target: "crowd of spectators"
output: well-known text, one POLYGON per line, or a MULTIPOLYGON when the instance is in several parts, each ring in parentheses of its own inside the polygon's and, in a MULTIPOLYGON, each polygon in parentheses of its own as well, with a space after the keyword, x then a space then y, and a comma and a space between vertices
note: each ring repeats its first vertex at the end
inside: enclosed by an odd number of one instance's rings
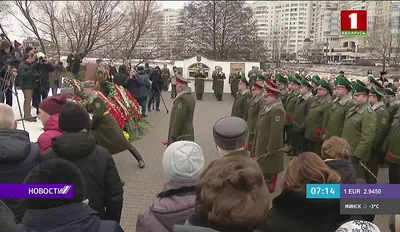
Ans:
MULTIPOLYGON (((230 232, 333 231, 343 231, 370 226, 371 231, 381 231, 373 223, 348 215, 340 215, 340 203, 338 199, 315 200, 306 199, 306 185, 310 183, 356 183, 355 172, 349 162, 349 145, 345 140, 336 137, 326 140, 322 146, 321 157, 314 153, 305 152, 297 156, 290 161, 280 180, 282 192, 273 199, 270 195, 261 169, 256 161, 249 157, 246 148, 248 133, 247 123, 240 118, 228 116, 218 120, 213 128, 214 140, 220 157, 206 165, 202 148, 198 144, 188 141, 178 141, 171 144, 166 148, 161 162, 164 173, 168 180, 148 208, 138 215, 136 225, 136 232, 177 232, 210 231, 230 232)), ((41 231, 97 231, 123 231, 120 225, 123 205, 123 185, 112 157, 105 149, 96 144, 89 130, 90 119, 86 110, 78 104, 67 100, 63 94, 49 97, 39 105, 39 118, 48 129, 44 131, 38 144, 30 143, 28 132, 16 129, 16 123, 13 109, 6 104, 0 103, 0 183, 27 184, 69 183, 74 185, 74 199, 0 199, 0 232, 41 231)))

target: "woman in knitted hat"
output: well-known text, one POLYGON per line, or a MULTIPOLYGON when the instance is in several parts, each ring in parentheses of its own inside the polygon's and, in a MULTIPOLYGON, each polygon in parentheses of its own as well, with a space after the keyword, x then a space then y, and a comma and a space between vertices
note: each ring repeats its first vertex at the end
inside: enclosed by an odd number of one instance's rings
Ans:
POLYGON ((39 113, 38 117, 41 121, 44 127, 44 131, 39 137, 37 142, 40 149, 42 153, 52 146, 52 142, 53 138, 60 136, 62 132, 58 125, 59 114, 61 110, 61 107, 67 103, 67 99, 65 94, 59 94, 54 96, 47 98, 39 104, 39 113))
POLYGON ((204 159, 202 150, 198 144, 188 141, 177 141, 168 146, 163 155, 163 170, 169 181, 165 184, 162 192, 158 194, 158 198, 151 203, 149 208, 145 212, 138 215, 136 227, 136 232, 145 232, 149 231, 166 232, 173 231, 173 226, 177 224, 183 224, 190 215, 194 213, 195 207, 195 187, 197 183, 204 166, 204 159))

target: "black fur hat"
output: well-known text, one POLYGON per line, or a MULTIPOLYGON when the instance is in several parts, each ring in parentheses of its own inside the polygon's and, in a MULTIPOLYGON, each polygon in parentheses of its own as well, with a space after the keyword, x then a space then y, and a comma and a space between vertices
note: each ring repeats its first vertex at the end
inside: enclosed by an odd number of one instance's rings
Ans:
POLYGON ((62 199, 49 198, 45 199, 24 199, 22 203, 25 208, 30 209, 48 209, 58 207, 72 203, 85 201, 86 197, 86 188, 84 179, 83 175, 78 166, 66 160, 60 159, 51 159, 41 163, 30 171, 24 182, 26 184, 72 184, 74 187, 74 198, 70 199, 66 198, 62 199))

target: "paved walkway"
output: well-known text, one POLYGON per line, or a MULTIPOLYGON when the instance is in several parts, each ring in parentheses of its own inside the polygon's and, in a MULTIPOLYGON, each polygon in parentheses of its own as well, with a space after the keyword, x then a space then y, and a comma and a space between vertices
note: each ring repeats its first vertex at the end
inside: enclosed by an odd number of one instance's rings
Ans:
MULTIPOLYGON (((148 207, 149 202, 155 198, 158 193, 162 190, 165 179, 162 172, 162 155, 165 148, 161 143, 167 138, 169 122, 169 114, 167 114, 163 105, 160 105, 161 112, 149 112, 148 120, 153 124, 153 128, 142 139, 135 142, 134 144, 142 155, 146 162, 146 167, 142 171, 138 167, 136 161, 127 151, 113 156, 119 171, 120 176, 126 183, 124 187, 124 205, 121 224, 123 228, 126 232, 134 232, 136 225, 137 215, 148 207)), ((233 98, 229 95, 224 95, 223 102, 217 102, 212 94, 206 94, 203 101, 196 101, 195 122, 195 141, 202 147, 207 164, 218 157, 217 151, 214 144, 212 134, 212 127, 217 120, 224 116, 230 115, 233 98)), ((383 232, 388 232, 387 221, 387 216, 383 217, 377 217, 376 222, 383 232)), ((171 110, 172 104, 172 100, 169 92, 163 93, 164 99, 169 110, 171 110)), ((379 176, 386 176, 382 180, 387 181, 387 171, 383 172, 381 171, 379 176)), ((278 189, 274 195, 280 194, 278 189)), ((289 159, 286 157, 286 164, 289 159)))

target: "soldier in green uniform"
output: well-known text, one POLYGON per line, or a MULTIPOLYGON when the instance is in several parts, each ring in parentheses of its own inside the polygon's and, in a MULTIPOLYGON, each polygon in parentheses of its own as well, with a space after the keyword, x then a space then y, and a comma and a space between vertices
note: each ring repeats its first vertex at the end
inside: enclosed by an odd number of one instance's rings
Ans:
POLYGON ((385 160, 387 161, 389 168, 389 183, 392 184, 400 184, 400 145, 399 141, 400 135, 400 109, 398 108, 393 118, 392 124, 390 126, 389 132, 385 143, 387 144, 386 149, 386 156, 385 160))
POLYGON ((204 79, 206 78, 206 74, 205 74, 203 69, 200 65, 194 75, 195 79, 195 88, 196 96, 197 100, 202 100, 202 99, 204 92, 204 79))
POLYGON ((337 96, 333 103, 332 108, 329 110, 328 117, 324 123, 322 132, 322 136, 323 140, 325 140, 335 136, 337 137, 341 137, 343 128, 344 120, 345 122, 345 117, 353 105, 353 98, 351 92, 352 87, 350 82, 344 77, 339 77, 337 80, 337 84, 335 89, 337 96))
POLYGON ((213 80, 212 85, 212 89, 216 98, 217 98, 215 87, 216 79, 217 75, 219 72, 219 66, 215 66, 215 69, 212 73, 212 78, 213 80))
MULTIPOLYGON (((286 116, 286 126, 285 124, 286 137, 287 141, 286 142, 291 144, 292 140, 292 116, 296 104, 297 98, 299 95, 299 89, 301 85, 301 82, 296 78, 292 76, 291 76, 287 79, 289 79, 289 85, 288 83, 289 91, 290 91, 287 97, 285 106, 286 116)), ((294 155, 293 150, 292 151, 289 155, 289 156, 294 155)))
POLYGON ((240 74, 238 69, 236 69, 230 74, 229 78, 229 82, 231 91, 231 95, 235 97, 236 97, 236 93, 238 92, 238 85, 241 78, 240 74))
POLYGON ((387 109, 389 113, 389 118, 388 123, 390 126, 392 122, 395 114, 396 114, 398 109, 400 108, 400 101, 397 97, 397 90, 391 88, 387 88, 385 89, 386 97, 386 109, 387 109))
POLYGON ((312 91, 313 96, 316 96, 318 91, 318 82, 321 78, 317 75, 314 75, 311 79, 311 84, 313 88, 312 91))
MULTIPOLYGON (((265 80, 265 76, 264 76, 261 74, 256 74, 256 81, 252 83, 254 84, 255 83, 257 83, 259 85, 264 86, 265 80)), ((250 81, 249 82, 250 84, 250 81)))
POLYGON ((357 82, 352 85, 354 92, 354 105, 345 116, 345 120, 343 125, 342 138, 348 142, 350 146, 351 157, 356 173, 356 177, 364 179, 368 173, 368 169, 366 165, 370 158, 372 145, 374 141, 376 126, 376 114, 369 104, 368 99, 369 90, 366 86, 357 82))
POLYGON ((168 145, 176 141, 184 140, 189 141, 194 141, 194 131, 193 120, 196 101, 192 95, 191 90, 188 86, 189 81, 181 76, 177 75, 176 79, 177 83, 176 89, 178 94, 173 103, 173 106, 171 111, 169 127, 168 138, 168 145))
POLYGON ((247 147, 250 151, 252 145, 255 133, 255 128, 258 118, 259 113, 261 108, 264 104, 264 100, 265 96, 263 89, 263 86, 261 86, 256 83, 252 85, 252 98, 249 104, 248 114, 247 121, 249 133, 249 137, 247 143, 247 147))
POLYGON ((251 69, 248 73, 249 82, 251 86, 257 81, 257 68, 256 66, 252 66, 252 71, 251 69))
POLYGON ((89 98, 86 108, 91 115, 92 113, 92 120, 91 131, 95 138, 97 144, 108 150, 109 154, 117 154, 128 149, 138 162, 140 168, 144 168, 145 164, 140 154, 137 150, 125 137, 122 130, 118 125, 116 120, 109 112, 106 104, 99 94, 96 90, 95 82, 91 81, 86 81, 83 85, 85 95, 89 98))
POLYGON ((368 87, 370 90, 372 85, 373 86, 379 90, 379 91, 383 91, 384 87, 373 77, 375 76, 369 75, 368 78, 368 87))
POLYGON ((292 144, 293 153, 297 155, 298 154, 305 151, 308 151, 308 146, 307 148, 308 143, 304 136, 305 131, 306 129, 307 119, 311 104, 313 102, 312 87, 309 81, 302 77, 301 81, 301 85, 299 93, 294 109, 292 117, 292 141, 291 146, 292 144))
POLYGON ((323 122, 327 120, 328 113, 333 104, 330 92, 331 92, 329 84, 323 79, 321 79, 316 83, 318 84, 316 97, 310 107, 310 110, 307 119, 306 130, 304 135, 308 142, 308 150, 315 153, 319 155, 321 154, 321 149, 323 141, 322 142, 321 133, 324 129, 323 128, 323 122))
POLYGON ((245 76, 242 76, 241 80, 239 82, 238 89, 239 89, 234 100, 232 108, 231 116, 234 116, 239 117, 247 121, 248 115, 249 102, 250 102, 252 95, 249 88, 250 86, 245 76))
POLYGON ((256 124, 254 143, 252 146, 251 155, 256 158, 264 174, 265 179, 270 192, 273 192, 276 186, 277 178, 278 173, 284 169, 283 164, 283 154, 282 150, 283 146, 283 131, 285 123, 285 111, 279 97, 279 91, 272 82, 268 81, 265 87, 266 91, 265 92, 266 95, 264 107, 260 109, 259 118, 256 124))
POLYGON ((218 71, 215 75, 214 79, 215 83, 214 86, 214 90, 216 95, 217 101, 222 101, 222 99, 224 88, 224 82, 226 78, 225 74, 221 71, 223 70, 222 67, 218 67, 218 71))
POLYGON ((170 70, 168 69, 167 64, 164 64, 164 66, 162 70, 162 76, 164 77, 163 90, 164 91, 168 91, 169 86, 171 82, 170 74, 170 70))
MULTIPOLYGON (((385 154, 381 150, 384 141, 387 135, 389 128, 389 123, 388 125, 389 117, 389 113, 386 109, 384 102, 382 101, 385 95, 378 90, 378 89, 371 85, 371 90, 369 96, 369 101, 372 107, 376 114, 376 128, 371 151, 371 155, 367 163, 367 166, 372 173, 377 176, 379 168, 379 163, 383 163, 383 161, 385 154)), ((367 172, 366 179, 367 183, 372 184, 376 184, 377 180, 371 175, 367 172)))
POLYGON ((277 74, 276 73, 275 78, 278 84, 278 89, 279 89, 281 93, 280 94, 280 98, 284 107, 286 107, 286 102, 289 92, 289 90, 287 86, 287 82, 286 78, 279 74, 277 74))

